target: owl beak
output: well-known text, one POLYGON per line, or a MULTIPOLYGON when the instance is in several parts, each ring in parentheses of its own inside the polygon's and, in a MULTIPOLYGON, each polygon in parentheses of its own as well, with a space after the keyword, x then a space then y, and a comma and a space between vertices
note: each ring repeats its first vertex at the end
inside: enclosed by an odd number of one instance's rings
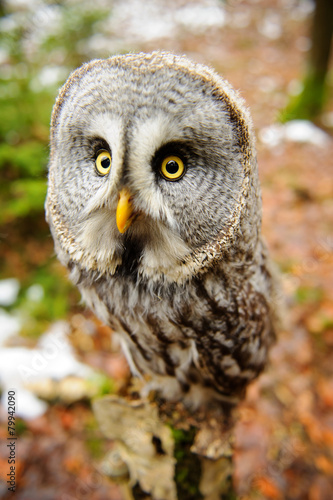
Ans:
POLYGON ((133 206, 131 200, 131 193, 124 187, 119 194, 119 199, 116 212, 116 222, 118 230, 122 235, 128 229, 132 222, 134 217, 134 211, 133 206))

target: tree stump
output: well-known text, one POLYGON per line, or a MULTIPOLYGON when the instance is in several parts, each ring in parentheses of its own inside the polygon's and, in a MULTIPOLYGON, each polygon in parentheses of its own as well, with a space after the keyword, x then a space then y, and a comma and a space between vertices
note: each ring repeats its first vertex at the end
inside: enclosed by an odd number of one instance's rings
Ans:
POLYGON ((121 483, 126 500, 230 500, 236 498, 232 483, 232 411, 229 407, 214 408, 210 410, 202 410, 191 413, 180 403, 174 404, 146 399, 134 399, 109 395, 96 399, 93 403, 94 413, 104 436, 113 442, 113 449, 104 459, 100 467, 100 471, 115 481, 121 483))

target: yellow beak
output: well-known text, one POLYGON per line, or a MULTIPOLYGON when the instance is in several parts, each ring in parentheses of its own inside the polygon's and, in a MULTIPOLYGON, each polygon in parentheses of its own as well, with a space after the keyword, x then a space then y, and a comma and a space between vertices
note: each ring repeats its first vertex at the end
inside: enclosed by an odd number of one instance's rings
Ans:
POLYGON ((132 223, 133 219, 134 212, 133 207, 131 201, 131 195, 129 191, 124 187, 119 194, 119 199, 116 212, 116 222, 118 229, 120 233, 124 233, 132 223))

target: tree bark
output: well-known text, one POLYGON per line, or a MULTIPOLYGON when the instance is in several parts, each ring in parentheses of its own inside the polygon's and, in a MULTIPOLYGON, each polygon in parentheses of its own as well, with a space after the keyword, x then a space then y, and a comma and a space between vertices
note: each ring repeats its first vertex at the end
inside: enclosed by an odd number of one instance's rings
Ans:
POLYGON ((309 67, 308 71, 317 75, 318 78, 325 79, 328 70, 331 50, 333 29, 333 4, 332 0, 316 0, 316 5, 313 19, 312 32, 312 45, 309 57, 309 67))
POLYGON ((316 118, 323 110, 326 98, 326 82, 330 59, 332 45, 333 27, 333 0, 316 0, 316 4, 312 24, 311 40, 312 44, 307 62, 305 74, 303 81, 303 89, 300 95, 295 98, 293 98, 281 116, 282 121, 286 121, 294 119, 307 119, 312 120, 316 118))

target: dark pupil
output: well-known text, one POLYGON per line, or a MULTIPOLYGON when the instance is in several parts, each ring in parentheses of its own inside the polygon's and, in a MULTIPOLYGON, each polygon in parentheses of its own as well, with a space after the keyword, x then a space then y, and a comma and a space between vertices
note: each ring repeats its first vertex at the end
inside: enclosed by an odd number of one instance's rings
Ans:
POLYGON ((108 169, 108 168, 110 165, 110 159, 107 157, 106 157, 101 160, 101 165, 103 169, 108 169))
POLYGON ((166 169, 169 174, 174 174, 178 172, 179 168, 179 167, 178 163, 174 160, 170 160, 166 165, 166 169))

